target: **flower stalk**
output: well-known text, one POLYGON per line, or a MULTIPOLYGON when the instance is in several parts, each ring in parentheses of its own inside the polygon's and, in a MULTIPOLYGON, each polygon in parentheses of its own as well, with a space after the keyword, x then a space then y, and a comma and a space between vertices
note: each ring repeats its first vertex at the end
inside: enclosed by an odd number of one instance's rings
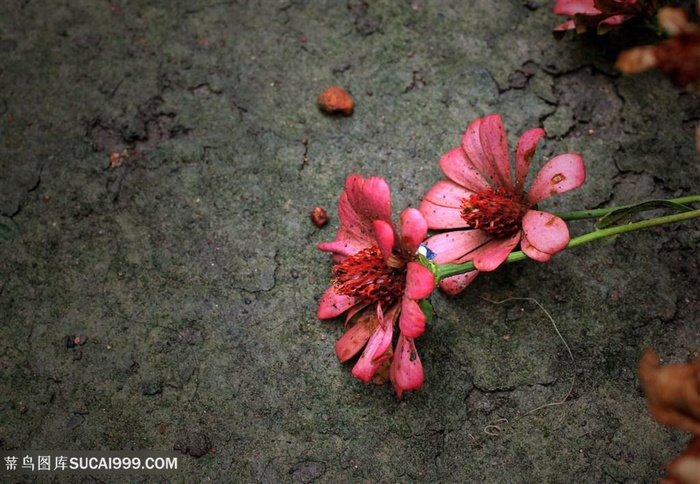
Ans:
MULTIPOLYGON (((587 210, 560 212, 556 212, 555 214, 564 220, 569 221, 576 220, 580 220, 603 217, 615 211, 633 207, 637 204, 631 204, 629 205, 624 205, 615 207, 587 210)), ((668 200, 668 202, 683 205, 691 203, 700 202, 700 195, 692 195, 668 200)))
MULTIPOLYGON (((630 223, 598 230, 571 239, 567 245, 567 249, 605 238, 662 225, 675 223, 700 217, 700 209, 698 209, 630 223)), ((436 277, 436 282, 448 277, 470 272, 476 269, 472 261, 468 261, 460 264, 433 265, 432 269, 436 277)), ((561 214, 557 214, 566 220, 576 220, 599 217, 620 209, 632 207, 633 205, 606 209, 572 212, 568 212, 569 217, 573 214, 573 218, 566 218, 561 214), (586 214, 593 214, 597 215, 582 216, 586 214)), ((506 258, 505 263, 517 262, 528 258, 522 251, 513 252, 506 258)), ((692 196, 670 200, 676 203, 683 204, 700 201, 700 196, 692 196)))

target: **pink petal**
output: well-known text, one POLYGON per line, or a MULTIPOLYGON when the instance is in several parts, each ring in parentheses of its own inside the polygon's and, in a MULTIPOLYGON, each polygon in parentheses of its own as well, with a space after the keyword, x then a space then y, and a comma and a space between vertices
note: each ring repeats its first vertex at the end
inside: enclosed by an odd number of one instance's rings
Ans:
MULTIPOLYGON (((389 324, 393 325, 395 323, 398 316, 400 312, 401 306, 400 304, 395 304, 388 309, 388 310, 383 313, 383 318, 384 324, 389 324)), ((379 307, 378 310, 382 310, 379 307)))
POLYGON ((416 349, 413 338, 400 334, 396 348, 396 352, 392 361, 390 369, 390 377, 393 385, 398 397, 402 398, 403 391, 420 389, 424 381, 424 374, 421 362, 416 349))
POLYGON ((484 191, 489 188, 489 185, 480 172, 470 161, 462 147, 458 147, 451 150, 441 157, 439 164, 442 170, 449 179, 458 185, 474 192, 479 192, 484 191))
POLYGON ((564 35, 563 32, 567 31, 568 30, 572 30, 576 28, 576 24, 573 20, 569 20, 559 25, 552 29, 554 36, 558 39, 564 35))
POLYGON ((417 337, 424 333, 427 318, 415 300, 407 298, 404 298, 402 302, 402 308, 399 320, 399 327, 402 334, 411 337, 417 337))
MULTIPOLYGON (((564 220, 550 213, 533 210, 528 210, 523 219, 523 239, 527 239, 527 244, 538 251, 551 255, 564 249, 568 244, 570 239, 568 227, 564 220)), ((531 258, 538 260, 536 256, 531 258)))
POLYGON ((328 319, 336 317, 354 306, 357 302, 355 297, 337 294, 334 286, 331 286, 324 294, 321 299, 317 315, 318 319, 328 319))
POLYGON ((516 170, 515 168, 516 175, 515 190, 518 195, 522 194, 529 169, 539 141, 545 134, 544 130, 540 128, 536 128, 526 131, 520 138, 516 150, 515 156, 516 170))
POLYGON ((390 321, 385 321, 381 315, 381 309, 378 304, 377 311, 380 322, 375 329, 368 341, 362 354, 353 368, 352 375, 366 382, 369 382, 383 362, 391 356, 391 346, 393 331, 393 325, 390 321))
POLYGON ((403 244, 402 245, 404 249, 412 253, 416 251, 419 246, 422 242, 428 230, 428 224, 421 212, 414 208, 409 208, 402 211, 400 218, 401 236, 403 244))
POLYGON ((430 229, 442 229, 465 228, 466 224, 461 215, 461 209, 457 208, 450 208, 438 205, 428 200, 423 200, 420 207, 420 210, 424 217, 430 229))
POLYGON ((552 255, 544 252, 540 251, 530 244, 528 240, 524 238, 521 242, 521 250, 530 258, 539 262, 546 262, 551 259, 552 255))
POLYGON ((345 238, 341 239, 341 235, 342 227, 338 233, 337 239, 332 242, 321 243, 317 245, 318 249, 347 257, 351 256, 369 246, 365 245, 356 238, 345 238))
POLYGON ((499 181, 497 186, 508 188, 513 188, 511 164, 508 151, 508 146, 506 134, 500 115, 494 114, 484 118, 482 122, 480 131, 481 143, 485 154, 499 175, 499 181))
POLYGON ((553 195, 562 193, 577 188, 583 184, 585 180, 585 166, 582 157, 576 154, 563 154, 555 157, 550 160, 541 168, 533 182, 527 195, 527 199, 530 206, 534 205, 547 198, 553 195))
POLYGON ((429 269, 416 262, 408 262, 406 285, 403 297, 418 300, 423 299, 429 296, 432 292, 435 286, 435 276, 429 269))
POLYGON ((521 235, 521 231, 519 231, 507 238, 493 239, 489 242, 484 247, 480 248, 479 253, 473 260, 476 269, 480 271, 492 271, 499 267, 513 250, 520 240, 521 235))
POLYGON ((350 327, 338 341, 335 346, 336 355, 341 362, 345 362, 357 354, 366 344, 370 337, 373 328, 369 325, 364 323, 363 319, 361 317, 357 323, 350 327))
POLYGON ((464 202, 470 198, 475 192, 469 190, 449 180, 441 180, 432 187, 425 196, 425 200, 432 202, 436 205, 452 208, 461 208, 464 202))
POLYGON ((350 175, 346 181, 346 187, 340 198, 338 209, 341 226, 337 239, 341 239, 341 231, 343 239, 354 238, 366 247, 374 245, 373 241, 372 221, 379 219, 391 223, 391 201, 389 187, 384 179, 377 177, 372 177, 365 180, 359 175, 350 175))
POLYGON ((394 229, 392 224, 382 220, 374 220, 373 225, 374 231, 377 244, 383 256, 385 261, 392 255, 395 237, 394 229))
POLYGON ((555 15, 561 15, 574 16, 575 14, 598 15, 603 13, 595 7, 595 0, 556 0, 553 11, 555 15))
POLYGON ((475 251, 482 247, 493 237, 481 230, 460 230, 438 234, 427 239, 425 243, 436 255, 433 261, 438 264, 459 263, 471 259, 475 251))
POLYGON ((617 26, 636 16, 634 15, 615 15, 607 18, 598 23, 597 30, 597 34, 602 35, 608 32, 617 26))
POLYGON ((436 229, 465 227, 465 223, 461 216, 461 208, 464 202, 470 198, 474 193, 464 188, 449 180, 442 180, 434 185, 428 192, 420 206, 420 210, 427 222, 429 228, 436 229))
POLYGON ((479 272, 475 270, 467 273, 449 277, 440 281, 439 286, 444 292, 450 295, 456 295, 462 291, 475 279, 479 272))
POLYGON ((348 200, 348 193, 344 191, 341 195, 338 206, 338 214, 341 222, 341 226, 337 234, 336 239, 348 242, 356 246, 369 247, 373 245, 372 218, 369 218, 357 211, 355 206, 348 200))
POLYGON ((389 186, 384 178, 376 177, 371 177, 365 180, 359 175, 350 175, 346 182, 346 191, 348 195, 348 200, 358 213, 372 220, 379 219, 391 223, 391 198, 389 186))
POLYGON ((374 304, 371 302, 362 302, 364 303, 359 303, 354 306, 348 310, 345 316, 345 320, 346 326, 355 315, 366 308, 371 304, 374 304))
MULTIPOLYGON (((489 118, 478 118, 469 125, 462 138, 462 146, 469 161, 493 186, 505 186, 500 173, 499 167, 503 160, 495 157, 491 151, 497 143, 493 142, 494 137, 497 141, 502 136, 505 141, 505 133, 499 115, 491 115, 498 117, 487 122, 485 121, 489 118), (500 126, 500 132, 487 132, 490 130, 498 129, 500 126), (485 132, 483 126, 486 123, 485 132), (484 146, 485 141, 488 145, 484 146)), ((506 162, 508 162, 506 150, 506 162)))

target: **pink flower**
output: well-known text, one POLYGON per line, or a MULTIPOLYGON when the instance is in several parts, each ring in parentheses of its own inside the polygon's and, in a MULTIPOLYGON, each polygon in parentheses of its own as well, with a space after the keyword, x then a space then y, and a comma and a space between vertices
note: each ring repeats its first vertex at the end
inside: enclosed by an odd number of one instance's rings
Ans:
POLYGON ((353 323, 336 345, 336 354, 341 361, 347 361, 365 348, 353 369, 353 375, 366 382, 385 376, 388 368, 390 378, 399 397, 404 391, 420 388, 424 378, 422 366, 414 345, 414 339, 423 333, 427 321, 417 301, 429 296, 434 288, 434 276, 431 271, 415 261, 417 250, 428 230, 426 221, 418 210, 409 208, 403 211, 400 218, 400 232, 395 229, 391 220, 391 201, 389 187, 384 179, 376 177, 365 179, 358 175, 350 175, 346 181, 346 187, 340 198, 338 211, 341 222, 335 241, 319 244, 318 249, 332 252, 334 261, 332 285, 321 298, 317 316, 322 319, 330 319, 347 312, 346 324, 353 323), (400 332, 395 354, 391 349, 394 326, 397 319, 400 332))
POLYGON ((613 28, 630 19, 638 16, 650 18, 654 15, 657 9, 658 0, 556 0, 553 11, 557 15, 568 16, 569 20, 553 29, 553 34, 560 39, 567 30, 575 29, 577 33, 586 32, 589 28, 594 27, 599 35, 605 34, 613 28))
MULTIPOLYGON (((450 151, 441 158, 440 165, 448 180, 439 181, 426 195, 420 207, 431 229, 468 229, 445 232, 427 239, 426 245, 438 255, 433 261, 439 264, 473 261, 476 271, 491 271, 496 269, 518 245, 527 256, 538 261, 548 261, 552 255, 566 247, 570 239, 566 223, 560 217, 536 209, 537 204, 555 194, 562 193, 579 187, 585 181, 585 169, 582 157, 575 154, 565 154, 554 157, 543 166, 531 184, 529 190, 525 191, 525 182, 538 141, 546 134, 542 129, 531 129, 521 136, 515 152, 515 180, 512 176, 506 136, 500 115, 496 114, 475 120, 466 130, 460 146, 450 151)), ((454 294, 462 290, 478 274, 473 272, 444 279, 440 285, 446 292, 454 294)))

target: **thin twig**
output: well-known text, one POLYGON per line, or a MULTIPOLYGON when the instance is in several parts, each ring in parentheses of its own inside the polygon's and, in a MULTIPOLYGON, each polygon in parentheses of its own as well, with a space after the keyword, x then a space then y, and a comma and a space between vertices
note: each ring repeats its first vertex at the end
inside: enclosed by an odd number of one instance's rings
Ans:
POLYGON ((507 419, 503 418, 497 420, 484 427, 483 432, 491 436, 495 436, 499 435, 504 430, 496 423, 502 422, 509 423, 507 419))

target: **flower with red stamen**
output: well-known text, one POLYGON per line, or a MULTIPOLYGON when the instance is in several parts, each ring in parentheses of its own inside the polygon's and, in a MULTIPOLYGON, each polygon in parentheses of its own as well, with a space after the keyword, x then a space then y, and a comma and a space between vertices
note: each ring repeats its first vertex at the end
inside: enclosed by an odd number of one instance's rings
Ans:
POLYGON ((536 209, 537 204, 553 195, 578 188, 585 181, 585 168, 582 157, 574 153, 558 155, 544 164, 526 192, 525 182, 538 142, 546 133, 540 128, 530 130, 523 134, 516 148, 514 179, 511 170, 506 134, 499 114, 476 119, 467 129, 463 136, 461 146, 450 151, 441 158, 440 165, 448 180, 439 181, 426 195, 420 207, 430 229, 451 230, 431 237, 424 243, 437 254, 433 262, 440 264, 473 261, 476 271, 444 279, 440 284, 441 288, 451 294, 459 293, 481 271, 494 271, 519 244, 522 251, 531 258, 540 261, 548 261, 552 255, 566 247, 570 239, 566 223, 560 217, 536 209))
POLYGON ((390 378, 399 398, 404 391, 420 388, 425 377, 413 340, 424 332, 426 317, 417 302, 429 296, 434 288, 434 274, 417 261, 416 251, 427 234, 428 226, 420 211, 410 208, 401 213, 399 231, 392 225, 390 190, 385 180, 377 177, 365 179, 358 175, 350 175, 346 181, 346 187, 340 198, 338 209, 341 222, 335 241, 319 244, 317 248, 333 253, 334 262, 332 284, 321 298, 317 316, 322 319, 330 319, 345 313, 348 329, 336 345, 336 354, 343 363, 364 349, 353 369, 353 375, 365 382, 390 378), (398 320, 399 334, 395 354, 392 348, 394 325, 398 320))
POLYGON ((658 0, 556 0, 553 11, 555 15, 566 16, 570 19, 553 29, 553 33, 556 38, 561 38, 567 30, 574 30, 578 33, 582 33, 593 27, 599 35, 605 34, 615 27, 635 17, 650 18, 656 13, 658 6, 658 0))

